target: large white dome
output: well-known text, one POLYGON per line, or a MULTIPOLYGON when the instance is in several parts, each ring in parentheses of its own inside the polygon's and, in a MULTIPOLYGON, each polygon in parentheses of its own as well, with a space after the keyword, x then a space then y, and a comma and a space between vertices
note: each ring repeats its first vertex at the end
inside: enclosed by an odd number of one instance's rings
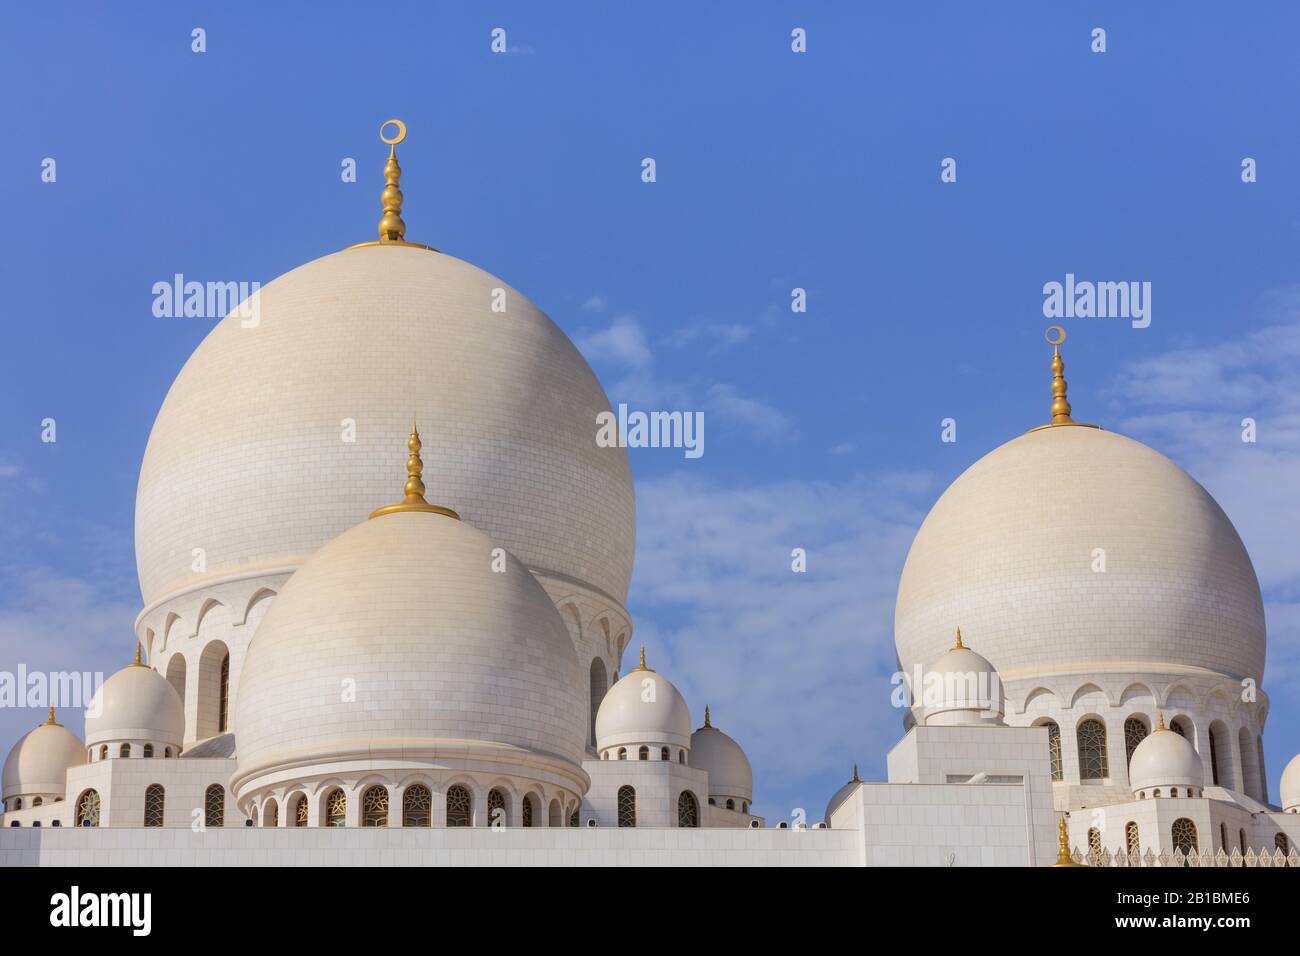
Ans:
POLYGON ((690 765, 707 772, 709 776, 708 786, 711 797, 734 798, 747 802, 752 800, 753 782, 752 768, 743 750, 735 740, 712 725, 706 708, 706 724, 694 731, 691 740, 690 765))
POLYGON ((271 607, 253 639, 240 678, 236 708, 238 770, 232 785, 238 790, 251 779, 315 765, 369 769, 442 766, 464 769, 475 760, 517 765, 577 783, 583 779, 587 717, 584 675, 562 618, 535 578, 513 556, 494 563, 497 543, 462 521, 436 514, 402 511, 366 520, 325 545, 295 573, 271 607))
POLYGON ((426 480, 438 498, 497 540, 533 570, 590 585, 621 603, 626 599, 635 543, 634 495, 625 450, 596 447, 597 414, 610 406, 596 377, 563 332, 521 294, 475 266, 428 249, 394 245, 353 248, 312 261, 270 282, 256 294, 256 326, 235 311, 216 326, 181 369, 155 421, 139 476, 135 532, 138 572, 146 606, 183 587, 234 573, 297 567, 315 550, 359 521, 391 493, 391 449, 404 443, 413 415, 432 425, 425 433, 426 480), (505 295, 506 312, 493 312, 494 289, 505 295), (203 549, 207 570, 195 573, 195 548, 203 549), (355 442, 344 441, 344 421, 355 422, 355 442))
POLYGON ((1091 427, 1065 425, 1034 430, 999 447, 972 465, 944 493, 917 532, 902 575, 896 605, 895 636, 900 665, 907 671, 937 658, 957 625, 1006 681, 1064 672, 1091 673, 1106 671, 1215 674, 1262 681, 1265 650, 1264 614, 1258 582, 1246 550, 1227 516, 1205 489, 1164 456, 1129 438, 1091 427), (1098 549, 1104 549, 1105 572, 1095 571, 1098 549))

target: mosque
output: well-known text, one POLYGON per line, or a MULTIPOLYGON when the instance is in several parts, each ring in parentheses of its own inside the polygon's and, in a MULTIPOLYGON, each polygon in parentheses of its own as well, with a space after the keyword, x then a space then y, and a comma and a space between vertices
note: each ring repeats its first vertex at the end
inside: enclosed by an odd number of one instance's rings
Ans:
POLYGON ((133 661, 98 688, 78 737, 55 712, 14 744, 3 766, 0 862, 10 865, 449 864, 1047 866, 1105 859, 1300 862, 1300 756, 1284 770, 1278 804, 1270 801, 1263 758, 1265 618, 1254 566, 1227 515, 1197 482, 1156 450, 1072 417, 1057 331, 1050 420, 985 455, 946 489, 916 534, 897 591, 896 644, 901 673, 922 675, 938 695, 914 693, 883 783, 852 778, 811 818, 769 821, 753 813, 753 771, 742 747, 705 706, 698 727, 683 695, 634 648, 627 600, 635 543, 635 497, 625 448, 594 440, 610 402, 592 371, 563 332, 519 292, 472 265, 405 238, 397 147, 407 129, 391 120, 380 131, 389 148, 378 237, 296 268, 254 292, 252 306, 219 322, 182 368, 157 415, 139 474, 135 536, 141 595, 133 661))

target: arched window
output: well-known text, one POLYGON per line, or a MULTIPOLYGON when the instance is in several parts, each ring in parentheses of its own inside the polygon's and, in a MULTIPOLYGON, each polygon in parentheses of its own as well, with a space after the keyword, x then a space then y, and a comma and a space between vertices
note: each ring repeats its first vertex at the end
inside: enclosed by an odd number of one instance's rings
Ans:
POLYGON ((1060 729, 1057 723, 1049 721, 1045 725, 1048 730, 1048 736, 1051 776, 1052 780, 1059 781, 1063 779, 1063 766, 1060 729))
POLYGON ((660 759, 663 761, 670 761, 670 749, 666 746, 661 748, 660 759))
POLYGON ((151 784, 145 792, 144 826, 150 828, 164 826, 164 816, 165 794, 163 786, 159 784, 151 784))
POLYGON ((1259 780, 1258 787, 1259 800, 1267 803, 1268 793, 1268 788, 1264 752, 1262 742, 1262 737, 1256 737, 1255 741, 1256 759, 1256 764, 1259 780))
POLYGON ((618 827, 636 827, 636 797, 634 788, 629 785, 624 785, 618 790, 617 795, 618 827))
POLYGON ((1239 839, 1240 853, 1244 856, 1247 851, 1247 843, 1244 829, 1239 829, 1239 839))
POLYGON ((12 809, 16 811, 23 809, 23 802, 22 798, 18 798, 14 801, 12 809))
POLYGON ((1077 734, 1080 766, 1080 775, 1082 780, 1097 780, 1106 778, 1109 774, 1106 746, 1106 732, 1104 724, 1098 719, 1090 718, 1082 721, 1078 726, 1077 734))
POLYGON ((716 806, 716 801, 714 797, 710 796, 708 799, 708 804, 711 806, 716 806))
POLYGON ((1100 831, 1096 828, 1090 828, 1087 833, 1089 852, 1091 865, 1099 865, 1103 849, 1101 840, 1100 831))
POLYGON ((1274 837, 1274 841, 1275 849, 1279 850, 1284 854, 1288 854, 1290 850, 1288 838, 1284 833, 1278 832, 1274 837))
POLYGON ((225 733, 228 729, 229 703, 229 684, 230 656, 227 652, 221 660, 219 682, 218 713, 218 724, 217 729, 218 733, 225 733))
POLYGON ((304 795, 299 795, 293 806, 292 826, 296 828, 301 827, 306 827, 308 823, 309 806, 307 797, 304 795))
POLYGON ((679 764, 685 765, 686 761, 686 754, 684 749, 680 749, 678 756, 679 764))
POLYGON ((1139 716, 1131 716, 1125 720, 1124 727, 1126 755, 1127 762, 1131 762, 1133 753, 1139 743, 1148 736, 1149 728, 1144 718, 1139 716))
POLYGON ((38 807, 43 805, 43 797, 38 796, 33 799, 32 804, 33 807, 38 807))
POLYGON ((488 826, 503 827, 509 824, 506 799, 504 793, 499 788, 494 788, 489 791, 487 803, 488 815, 488 826))
POLYGON ((741 812, 745 814, 749 814, 749 806, 750 806, 748 801, 743 801, 741 807, 741 812))
POLYGON ((1176 849, 1180 849, 1186 854, 1198 851, 1198 840, 1195 824, 1189 818, 1179 818, 1173 822, 1171 830, 1172 840, 1176 849))
POLYGON ((1227 853, 1227 836, 1226 825, 1221 822, 1220 825, 1220 847, 1227 853))
POLYGON ((447 789, 446 798, 446 826, 450 828, 470 827, 470 795, 468 789, 461 785, 454 785, 447 789))
POLYGON ((685 790, 679 795, 677 804, 678 827, 683 828, 698 828, 700 825, 698 800, 692 792, 685 790))
POLYGON ((1162 798, 1162 790, 1158 788, 1154 790, 1153 795, 1154 798, 1162 798))
POLYGON ((576 804, 570 815, 568 823, 569 827, 576 828, 580 826, 580 809, 576 804))
POLYGON ((386 787, 382 785, 372 785, 365 790, 362 795, 362 827, 387 827, 388 823, 389 803, 389 795, 386 787))
POLYGON ((530 794, 526 794, 522 800, 521 808, 522 826, 528 828, 534 827, 534 797, 530 794))
POLYGON ((407 828, 420 827, 431 827, 432 794, 430 789, 422 784, 414 784, 406 788, 403 795, 403 826, 407 828))
POLYGON ((346 826, 346 817, 347 799, 345 793, 340 789, 336 788, 329 793, 325 802, 325 826, 330 827, 336 827, 340 828, 346 826))
POLYGON ((1140 854, 1140 847, 1139 828, 1137 822, 1131 821, 1126 824, 1125 830, 1126 842, 1126 851, 1131 856, 1140 854))
POLYGON ((152 758, 154 755, 154 748, 152 744, 145 744, 143 747, 143 758, 152 758))
POLYGON ((618 760, 627 760, 627 748, 620 748, 618 751, 618 760))
POLYGON ((96 790, 90 789, 82 793, 78 800, 76 815, 76 826, 93 827, 98 827, 100 822, 100 813, 101 805, 100 796, 96 790))
POLYGON ((1213 723, 1209 729, 1208 733, 1212 782, 1215 786, 1220 785, 1220 773, 1219 758, 1221 730, 1213 723))
POLYGON ((224 787, 219 784, 212 784, 205 790, 205 825, 209 827, 224 827, 224 787))
POLYGON ((268 828, 274 828, 278 827, 278 803, 273 799, 269 799, 263 809, 262 826, 268 828))
POLYGON ((130 758, 130 743, 122 743, 119 748, 119 758, 130 758))
POLYGON ((607 673, 603 662, 600 658, 596 658, 591 661, 589 683, 590 711, 589 744, 594 747, 596 743, 595 730, 595 722, 599 707, 608 687, 607 673))
POLYGON ((649 750, 648 746, 642 745, 638 751, 638 760, 645 761, 649 759, 649 750))
POLYGON ((1174 787, 1175 788, 1171 788, 1171 798, 1178 798, 1178 788, 1174 787))
POLYGON ((100 751, 100 759, 104 760, 108 759, 108 745, 102 745, 100 751))
POLYGON ((1185 721, 1181 718, 1174 718, 1169 723, 1168 728, 1189 740, 1188 728, 1185 721))
POLYGON ((165 748, 164 754, 164 758, 172 758, 172 752, 170 747, 165 748))
POLYGON ((725 805, 726 809, 734 811, 735 807, 735 803, 734 799, 728 798, 725 805))
POLYGON ((562 826, 562 809, 558 799, 553 799, 550 803, 548 810, 548 826, 552 828, 557 828, 562 826))

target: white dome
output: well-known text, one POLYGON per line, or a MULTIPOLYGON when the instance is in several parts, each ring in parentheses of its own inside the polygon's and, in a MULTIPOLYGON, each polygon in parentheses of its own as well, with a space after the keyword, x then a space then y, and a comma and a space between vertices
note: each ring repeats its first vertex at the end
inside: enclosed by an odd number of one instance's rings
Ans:
POLYGON ((707 772, 709 776, 708 788, 710 796, 731 797, 748 802, 752 800, 752 768, 745 754, 737 742, 727 734, 712 726, 706 708, 706 724, 695 731, 691 738, 690 765, 707 772))
POLYGON ((9 753, 3 765, 1 800, 7 801, 13 797, 32 795, 64 795, 67 770, 85 762, 83 743, 59 723, 48 722, 37 727, 18 740, 9 753))
POLYGON ((113 741, 149 741, 180 747, 184 737, 185 725, 184 706, 174 687, 159 672, 141 664, 132 664, 108 678, 92 698, 85 715, 86 745, 90 747, 113 741))
POLYGON ((178 374, 154 423, 139 476, 135 533, 138 573, 146 606, 179 589, 239 572, 298 567, 315 550, 358 522, 391 493, 391 449, 404 443, 413 417, 433 423, 426 437, 426 481, 437 497, 537 571, 580 582, 624 602, 635 549, 635 514, 630 470, 624 449, 596 447, 597 414, 610 406, 597 379, 565 334, 521 294, 486 272, 452 257, 420 248, 369 246, 327 255, 275 279, 257 292, 257 325, 233 312, 214 327, 178 374), (192 548, 205 548, 206 572, 195 574, 192 548), (506 313, 492 312, 494 290, 504 290, 506 313), (355 422, 355 442, 342 440, 346 421, 355 422))
POLYGON ((1282 809, 1288 812, 1300 812, 1300 754, 1292 758, 1282 773, 1280 785, 1280 797, 1282 809))
POLYGON ((645 667, 643 650, 642 665, 621 678, 607 693, 600 704, 596 719, 595 732, 598 749, 634 745, 668 746, 688 749, 691 745, 691 721, 688 706, 679 691, 664 677, 645 667))
POLYGON ((1004 711, 1003 695, 997 671, 986 658, 963 645, 959 630, 956 644, 923 672, 923 685, 920 691, 925 709, 925 724, 932 726, 977 725, 1000 722, 1004 711))
POLYGON ((1204 779, 1201 762, 1191 742, 1179 734, 1162 726, 1142 740, 1134 750, 1129 765, 1130 787, 1135 792, 1161 787, 1167 797, 1169 787, 1203 787, 1204 779))
POLYGON ((1136 441, 1100 429, 1069 425, 1038 429, 1006 443, 972 465, 942 495, 916 534, 901 578, 896 607, 895 644, 904 672, 939 657, 954 622, 978 640, 979 651, 996 666, 1004 682, 1050 673, 1099 671, 1208 673, 1262 680, 1265 646, 1263 605, 1253 566, 1235 529, 1213 498, 1173 462, 1136 441), (1104 549, 1105 573, 1093 571, 1098 549, 1104 549))
POLYGON ((832 815, 861 784, 858 773, 858 769, 855 764, 853 778, 838 789, 829 800, 823 817, 823 822, 830 826, 832 815))
POLYGON ((241 674, 236 707, 238 769, 232 785, 239 792, 253 778, 292 768, 350 763, 368 769, 440 765, 462 768, 477 759, 538 767, 573 782, 582 778, 586 731, 585 677, 562 619, 537 580, 508 553, 503 572, 492 571, 497 543, 466 523, 443 515, 403 511, 364 521, 325 545, 290 578, 253 637, 241 674))

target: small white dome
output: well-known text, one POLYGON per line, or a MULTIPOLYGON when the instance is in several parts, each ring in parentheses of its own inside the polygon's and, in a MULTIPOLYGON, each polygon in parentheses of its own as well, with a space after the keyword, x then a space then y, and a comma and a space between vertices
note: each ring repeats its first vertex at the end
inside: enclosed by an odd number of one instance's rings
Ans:
POLYGON ((955 646, 948 650, 924 672, 919 695, 925 710, 925 725, 932 726, 976 725, 1002 722, 1004 710, 1002 689, 997 671, 989 661, 963 644, 959 628, 955 646))
POLYGON ((642 647, 640 666, 621 678, 607 693, 600 705, 596 719, 595 730, 598 749, 634 745, 648 745, 687 748, 691 747, 691 719, 686 701, 671 682, 646 666, 644 651, 642 647))
POLYGON ((67 769, 85 762, 83 744, 77 737, 60 724, 54 722, 51 709, 50 720, 34 729, 19 739, 9 753, 3 766, 1 799, 7 801, 13 797, 32 795, 64 795, 67 769))
POLYGON ((1280 785, 1280 799, 1283 810, 1287 812, 1300 812, 1300 754, 1292 758, 1282 773, 1280 785))
POLYGON ((1201 761, 1191 742, 1179 734, 1164 727, 1162 719, 1161 726, 1140 742, 1133 752, 1129 766, 1130 786, 1135 793, 1156 788, 1163 789, 1168 797, 1168 787, 1203 787, 1204 779, 1201 761))
POLYGON ((822 821, 830 825, 832 815, 861 784, 857 765, 855 764, 852 779, 840 787, 832 796, 828 802, 822 821))
POLYGON ((694 732, 691 738, 690 765, 709 773, 709 796, 736 798, 746 802, 752 801, 752 768, 744 752, 735 740, 712 725, 708 708, 706 707, 705 724, 694 732))
POLYGON ((183 702, 169 681, 150 667, 135 662, 107 679, 93 697, 86 713, 86 745, 91 747, 108 742, 140 740, 180 746, 184 737, 185 721, 183 702))

